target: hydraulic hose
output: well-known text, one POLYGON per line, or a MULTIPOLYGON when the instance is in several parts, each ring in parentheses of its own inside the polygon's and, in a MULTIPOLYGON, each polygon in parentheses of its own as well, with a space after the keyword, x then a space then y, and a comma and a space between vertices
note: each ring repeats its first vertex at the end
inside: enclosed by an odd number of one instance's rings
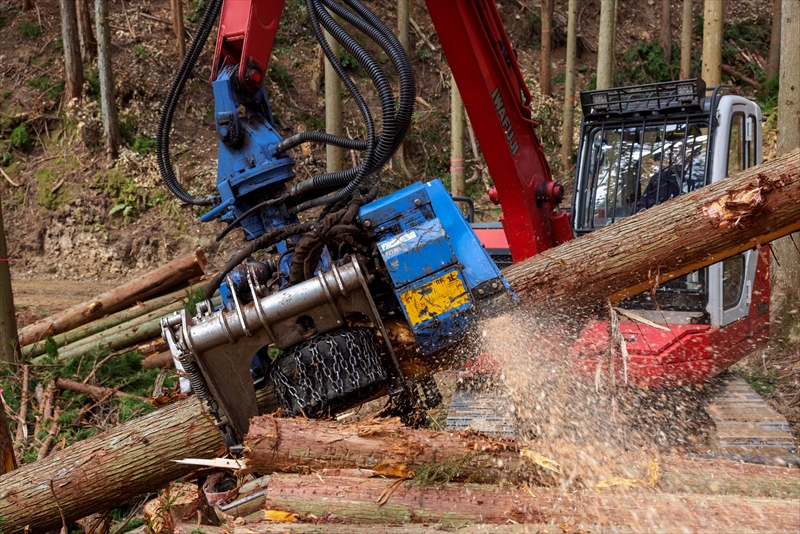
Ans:
POLYGON ((169 190, 184 203, 201 206, 210 205, 215 202, 216 197, 199 198, 194 197, 183 188, 173 170, 169 150, 169 138, 174 112, 179 98, 195 64, 201 53, 221 9, 223 0, 211 0, 204 13, 188 50, 169 88, 161 109, 156 138, 156 152, 159 169, 162 179, 169 190))
POLYGON ((327 144, 353 150, 364 150, 368 148, 368 142, 363 140, 345 138, 324 132, 312 131, 310 132, 301 132, 285 139, 276 145, 275 150, 276 153, 282 153, 305 142, 315 142, 327 144))
MULTIPOLYGON (((309 208, 342 200, 352 195, 364 179, 385 165, 400 146, 410 126, 413 113, 416 89, 412 67, 400 43, 391 31, 373 14, 357 0, 345 0, 347 4, 357 10, 364 18, 360 17, 331 0, 314 0, 322 2, 343 19, 350 23, 378 44, 389 56, 400 77, 400 103, 396 116, 393 97, 382 98, 382 103, 386 104, 384 111, 384 130, 379 137, 376 158, 370 161, 366 159, 361 165, 344 171, 320 175, 297 185, 292 192, 295 196, 309 191, 345 185, 346 187, 339 192, 329 196, 308 201, 297 206, 293 211, 298 212, 309 208), (387 122, 387 116, 391 116, 391 123, 387 122)), ((354 52, 359 46, 326 12, 319 15, 324 27, 352 54, 358 59, 354 52)), ((385 79, 382 69, 378 76, 385 79)))

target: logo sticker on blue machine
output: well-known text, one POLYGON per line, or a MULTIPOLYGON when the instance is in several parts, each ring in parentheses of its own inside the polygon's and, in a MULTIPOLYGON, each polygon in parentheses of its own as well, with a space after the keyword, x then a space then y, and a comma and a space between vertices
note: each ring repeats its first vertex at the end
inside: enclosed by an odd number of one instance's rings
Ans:
POLYGON ((381 252, 386 259, 407 251, 413 247, 406 244, 409 241, 417 239, 418 235, 415 230, 409 230, 385 241, 378 244, 381 252))

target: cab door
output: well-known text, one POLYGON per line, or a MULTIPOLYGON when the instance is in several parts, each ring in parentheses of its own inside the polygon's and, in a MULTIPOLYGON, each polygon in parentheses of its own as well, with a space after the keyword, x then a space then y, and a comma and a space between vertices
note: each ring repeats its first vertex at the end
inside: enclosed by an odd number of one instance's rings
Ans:
MULTIPOLYGON (((721 98, 717 111, 717 134, 715 140, 711 184, 761 162, 761 110, 756 104, 741 97, 727 95, 721 98)), ((724 327, 748 315, 750 307, 758 257, 757 250, 751 250, 725 260, 709 267, 709 299, 708 310, 712 326, 724 327)))

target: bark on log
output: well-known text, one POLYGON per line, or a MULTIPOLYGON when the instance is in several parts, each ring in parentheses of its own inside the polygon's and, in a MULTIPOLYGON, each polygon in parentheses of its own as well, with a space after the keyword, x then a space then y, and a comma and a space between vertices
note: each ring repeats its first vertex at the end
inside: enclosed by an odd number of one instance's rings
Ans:
MULTIPOLYGON (((8 534, 22 532, 29 525, 29 532, 44 532, 62 526, 56 502, 50 489, 51 480, 60 506, 67 521, 72 521, 125 502, 137 494, 151 492, 192 471, 193 467, 171 462, 185 457, 212 458, 223 452, 224 446, 211 417, 201 411, 198 399, 193 397, 175 403, 69 447, 39 462, 28 464, 0 477, 0 517, 4 518, 3 533, 8 534)), ((260 410, 267 412, 275 411, 274 398, 263 390, 258 397, 260 410)))
MULTIPOLYGON (((522 456, 514 441, 497 441, 475 433, 436 432, 405 427, 396 420, 380 420, 354 425, 343 425, 337 422, 300 419, 285 419, 264 415, 252 419, 246 441, 245 457, 248 470, 259 472, 318 472, 324 469, 373 469, 380 464, 397 466, 404 465, 416 471, 438 465, 446 467, 454 480, 491 483, 519 483, 542 477, 539 468, 522 456)), ((666 457, 661 459, 659 489, 675 493, 714 494, 736 493, 753 497, 800 499, 800 470, 744 464, 723 460, 691 459, 666 457)), ((645 480, 650 459, 644 456, 631 453, 609 459, 606 463, 613 467, 570 465, 569 459, 553 458, 564 465, 564 472, 579 470, 583 486, 590 487, 614 476, 645 480)))
POLYGON ((547 310, 549 314, 553 308, 587 307, 599 304, 609 298, 614 302, 649 289, 656 285, 766 243, 800 229, 800 149, 711 185, 673 199, 507 268, 503 271, 509 283, 527 306, 547 310))
POLYGON ((171 367, 173 363, 173 358, 171 352, 165 351, 149 356, 142 361, 142 365, 144 368, 151 369, 169 367, 171 367))
POLYGON ((59 389, 71 391, 91 395, 98 399, 110 397, 124 397, 137 399, 147 401, 148 399, 110 388, 92 385, 74 381, 68 379, 58 378, 56 384, 59 389))
MULTIPOLYGON (((205 284, 198 284, 179 290, 163 296, 154 298, 142 303, 137 303, 131 307, 101 318, 79 327, 52 337, 57 347, 61 347, 80 340, 113 327, 140 317, 155 310, 164 309, 171 304, 178 302, 185 303, 187 299, 187 294, 193 294, 198 288, 202 288, 205 284)), ((24 358, 31 358, 45 353, 46 341, 40 341, 22 347, 22 354, 24 358)))
POLYGON ((311 515, 321 518, 335 515, 337 521, 357 523, 432 523, 452 528, 473 524, 542 523, 620 526, 644 531, 680 531, 688 527, 714 532, 750 532, 763 530, 766 517, 771 532, 795 532, 800 520, 800 510, 795 501, 727 496, 640 493, 631 488, 621 491, 619 487, 579 492, 538 488, 530 490, 491 485, 469 484, 422 488, 408 481, 399 483, 382 506, 375 501, 387 492, 397 481, 363 478, 302 476, 281 474, 272 477, 267 494, 266 508, 297 513, 301 519, 311 515))
POLYGON ((19 332, 20 344, 24 346, 50 336, 65 332, 154 296, 161 294, 193 278, 203 275, 206 263, 205 253, 199 248, 194 252, 178 258, 152 271, 129 283, 103 294, 92 301, 80 304, 24 328, 19 332))

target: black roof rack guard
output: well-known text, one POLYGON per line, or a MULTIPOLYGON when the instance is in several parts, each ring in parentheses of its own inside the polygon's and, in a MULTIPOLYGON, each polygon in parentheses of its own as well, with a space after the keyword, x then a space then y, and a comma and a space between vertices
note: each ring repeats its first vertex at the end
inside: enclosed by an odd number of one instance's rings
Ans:
POLYGON ((706 94, 706 83, 700 78, 665 82, 580 92, 580 97, 584 118, 588 120, 615 115, 649 115, 680 110, 685 112, 696 111, 702 111, 706 94))

